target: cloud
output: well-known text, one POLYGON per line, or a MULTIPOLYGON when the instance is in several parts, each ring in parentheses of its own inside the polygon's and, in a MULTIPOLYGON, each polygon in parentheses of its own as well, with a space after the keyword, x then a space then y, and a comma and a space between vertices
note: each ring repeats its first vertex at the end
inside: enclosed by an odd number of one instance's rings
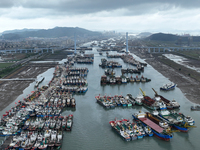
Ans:
POLYGON ((44 0, 31 0, 33 1, 27 0, 1 0, 0 4, 0 8, 4 8, 21 7, 27 9, 41 9, 45 10, 45 9, 57 14, 64 15, 77 15, 86 14, 97 13, 106 11, 107 12, 112 12, 118 10, 126 10, 127 12, 128 13, 123 13, 120 15, 133 15, 131 16, 155 12, 158 11, 165 11, 174 7, 179 8, 191 9, 194 8, 199 8, 200 6, 199 0, 162 0, 163 1, 157 0, 124 0, 126 1, 118 0, 44 0))
POLYGON ((0 22, 4 22, 0 24, 0 30, 20 28, 42 28, 51 28, 57 26, 63 26, 82 27, 87 29, 96 30, 135 30, 141 31, 156 30, 160 31, 164 30, 167 31, 179 29, 183 30, 186 29, 197 29, 200 25, 200 8, 199 10, 200 5, 199 0, 161 0, 113 0, 44 0, 0 0, 0 22))

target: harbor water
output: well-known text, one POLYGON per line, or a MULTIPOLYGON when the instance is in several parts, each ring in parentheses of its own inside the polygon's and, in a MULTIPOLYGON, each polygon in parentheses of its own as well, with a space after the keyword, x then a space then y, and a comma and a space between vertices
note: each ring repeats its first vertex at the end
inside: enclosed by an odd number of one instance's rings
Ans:
MULTIPOLYGON (((200 121, 199 116, 200 112, 196 111, 191 111, 190 107, 194 104, 187 100, 183 93, 182 93, 178 87, 171 91, 164 92, 159 90, 160 86, 170 81, 149 65, 146 66, 142 75, 152 80, 146 83, 130 83, 118 85, 112 85, 100 86, 100 77, 104 74, 104 69, 98 66, 102 58, 119 62, 123 68, 136 68, 125 63, 119 58, 106 58, 106 53, 99 55, 97 47, 90 51, 86 51, 86 53, 94 53, 94 64, 75 64, 75 67, 87 67, 89 70, 87 78, 88 86, 88 90, 85 95, 74 95, 76 102, 76 109, 68 109, 61 113, 65 115, 73 114, 74 118, 71 132, 64 132, 64 136, 62 146, 62 150, 103 150, 134 149, 151 150, 149 149, 158 150, 175 150, 179 149, 184 150, 198 150, 200 146, 199 142, 200 130, 200 121), (183 133, 179 132, 173 133, 173 137, 170 142, 163 141, 155 137, 144 137, 143 139, 127 142, 126 142, 110 127, 109 121, 116 119, 132 119, 132 114, 141 110, 145 112, 149 110, 141 106, 135 106, 128 108, 116 107, 113 109, 105 109, 96 102, 95 96, 99 95, 109 95, 113 96, 117 94, 124 96, 129 93, 135 97, 141 92, 139 88, 146 92, 147 96, 154 97, 154 93, 153 88, 161 95, 170 100, 175 99, 181 106, 178 111, 190 116, 194 118, 197 128, 191 128, 188 133, 183 133)), ((18 100, 21 100, 33 91, 35 83, 31 83, 17 99, 0 113, 1 116, 8 110, 15 105, 18 100)), ((38 76, 44 76, 45 78, 41 85, 47 85, 53 76, 54 68, 52 68, 38 76)), ((116 75, 121 75, 121 68, 115 68, 116 75)), ((138 74, 128 74, 129 78, 131 75, 134 77, 138 74)), ((144 61, 134 55, 133 55, 137 60, 144 61)))

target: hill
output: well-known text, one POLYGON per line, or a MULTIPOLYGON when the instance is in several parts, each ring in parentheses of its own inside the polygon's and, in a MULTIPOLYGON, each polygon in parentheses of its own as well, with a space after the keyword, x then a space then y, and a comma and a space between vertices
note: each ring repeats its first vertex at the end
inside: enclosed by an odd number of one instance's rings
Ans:
POLYGON ((65 37, 65 36, 69 37, 73 37, 76 32, 76 34, 77 38, 79 36, 85 37, 90 36, 98 36, 102 34, 100 32, 96 32, 88 30, 81 28, 75 27, 77 28, 69 27, 56 27, 52 29, 46 29, 48 30, 42 29, 34 31, 26 31, 11 33, 3 34, 3 37, 4 39, 13 40, 21 38, 35 37, 46 38, 52 38, 65 37))
POLYGON ((136 36, 143 38, 147 37, 153 34, 149 32, 143 32, 139 34, 136 36))
POLYGON ((200 42, 200 36, 181 36, 172 34, 156 33, 157 34, 152 34, 152 35, 144 39, 146 40, 161 41, 175 41, 173 42, 180 40, 183 42, 187 42, 189 38, 192 38, 192 41, 195 42, 200 42))
POLYGON ((161 41, 174 41, 178 40, 179 36, 171 34, 157 33, 156 34, 152 34, 152 35, 144 39, 148 40, 161 41))
POLYGON ((36 31, 41 29, 29 29, 25 28, 23 29, 19 29, 11 30, 7 30, 1 33, 2 34, 16 33, 20 32, 31 31, 36 31))

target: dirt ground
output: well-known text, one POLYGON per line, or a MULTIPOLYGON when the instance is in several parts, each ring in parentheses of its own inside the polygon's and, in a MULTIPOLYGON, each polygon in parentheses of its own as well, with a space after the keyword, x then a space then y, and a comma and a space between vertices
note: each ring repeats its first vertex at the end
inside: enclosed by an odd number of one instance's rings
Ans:
MULTIPOLYGON (((29 84, 33 82, 34 81, 3 81, 5 82, 0 81, 0 111, 2 110, 15 100, 21 94, 22 94, 24 89, 29 86, 29 84)), ((38 64, 28 64, 22 67, 13 73, 6 77, 7 79, 14 78, 35 78, 40 74, 48 70, 48 69, 56 66, 56 64, 50 64, 48 63, 44 64, 40 64, 36 63, 38 64)), ((61 60, 67 57, 67 55, 71 52, 65 51, 58 51, 60 52, 55 52, 55 54, 51 55, 52 54, 47 54, 42 57, 41 56, 41 60, 50 60, 52 61, 61 60)), ((6 59, 9 59, 14 58, 21 59, 25 58, 25 54, 17 54, 15 55, 10 55, 2 56, 6 59)))
MULTIPOLYGON (((179 89, 183 92, 187 99, 192 102, 198 104, 200 104, 200 98, 199 100, 200 95, 199 90, 200 92, 200 82, 197 80, 191 77, 180 71, 175 70, 172 65, 171 67, 168 65, 164 64, 161 62, 159 60, 155 55, 146 53, 145 52, 141 53, 141 49, 140 51, 134 51, 136 50, 132 51, 131 52, 143 59, 155 69, 171 81, 177 84, 179 89)), ((199 61, 196 61, 188 59, 188 63, 187 61, 186 64, 192 66, 199 67, 199 61)), ((200 73, 196 73, 197 76, 200 76, 200 73)), ((180 65, 180 67, 184 67, 182 66, 180 65)))
MULTIPOLYGON (((15 100, 20 94, 22 94, 24 89, 29 86, 29 84, 33 82, 34 81, 1 81, 0 84, 0 111, 2 110, 15 100)), ((28 65, 21 68, 12 74, 6 77, 7 79, 16 78, 35 78, 40 74, 44 72, 50 68, 52 67, 50 66, 45 66, 37 67, 29 65, 28 65)))

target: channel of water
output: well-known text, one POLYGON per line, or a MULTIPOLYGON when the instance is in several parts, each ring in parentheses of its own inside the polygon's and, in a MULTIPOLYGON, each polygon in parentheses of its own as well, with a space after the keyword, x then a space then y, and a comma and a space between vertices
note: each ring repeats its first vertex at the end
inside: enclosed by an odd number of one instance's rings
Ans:
MULTIPOLYGON (((174 150, 178 149, 185 150, 194 149, 199 149, 199 138, 200 132, 199 128, 200 124, 199 113, 198 111, 191 111, 190 108, 193 104, 189 101, 188 101, 184 95, 178 87, 174 90, 166 92, 160 91, 159 88, 165 83, 171 82, 170 81, 148 64, 147 66, 142 74, 143 76, 151 79, 151 82, 145 83, 131 83, 119 85, 112 85, 100 86, 100 78, 104 73, 104 69, 100 68, 99 64, 102 58, 106 58, 105 52, 101 57, 97 51, 98 47, 94 47, 92 51, 86 51, 86 53, 94 53, 94 64, 86 65, 88 64, 76 64, 75 67, 86 67, 90 70, 87 77, 88 85, 88 92, 84 95, 74 95, 76 102, 76 110, 68 109, 61 114, 64 115, 74 114, 74 120, 73 127, 71 132, 64 132, 64 136, 63 141, 62 150, 100 150, 137 149, 150 150, 148 149, 161 150, 174 150), (97 95, 110 95, 112 96, 116 94, 120 95, 121 94, 125 96, 126 94, 131 93, 135 98, 140 92, 139 88, 146 92, 147 96, 154 97, 154 93, 152 89, 153 88, 161 95, 171 100, 174 99, 178 101, 181 106, 179 112, 192 116, 195 120, 197 128, 193 128, 187 133, 180 133, 182 132, 173 133, 174 137, 168 142, 163 141, 155 137, 146 137, 140 140, 126 142, 121 139, 118 134, 115 133, 110 126, 109 121, 116 119, 114 118, 122 119, 120 118, 132 119, 132 114, 140 110, 145 111, 150 111, 145 108, 140 106, 134 106, 130 108, 120 108, 116 107, 115 109, 106 110, 100 105, 96 102, 95 97, 97 95)), ((18 100, 21 100, 33 91, 35 83, 31 83, 23 92, 23 94, 19 95, 17 99, 2 111, 0 113, 1 117, 7 109, 8 110, 15 105, 18 100)), ((45 76, 45 79, 40 86, 45 85, 50 81, 53 76, 54 68, 51 68, 38 76, 45 76)), ((135 68, 124 63, 120 58, 115 59, 111 58, 110 60, 118 61, 125 68, 135 68)), ((121 75, 121 68, 115 68, 116 75, 121 75)), ((144 61, 136 56, 133 55, 137 60, 144 61)), ((132 74, 132 76, 136 76, 138 74, 132 74)), ((130 74, 127 76, 131 76, 130 74)), ((65 60, 61 61, 64 62, 65 60)))

